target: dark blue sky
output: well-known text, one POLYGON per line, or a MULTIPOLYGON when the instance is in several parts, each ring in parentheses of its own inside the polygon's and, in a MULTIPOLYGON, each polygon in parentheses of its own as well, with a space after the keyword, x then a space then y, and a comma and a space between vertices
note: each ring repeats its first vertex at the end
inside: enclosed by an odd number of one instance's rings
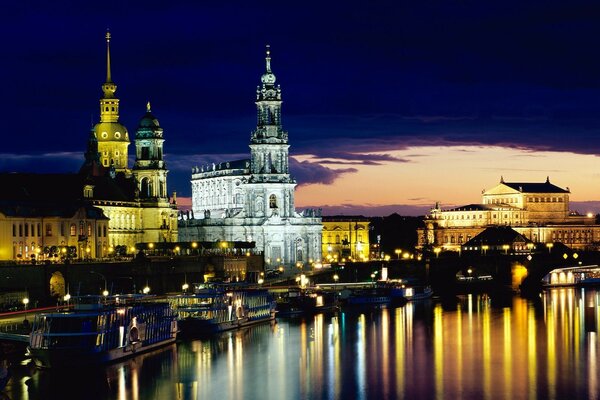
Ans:
MULTIPOLYGON (((600 3, 592 1, 478 1, 465 1, 319 2, 256 1, 232 2, 177 1, 172 5, 157 1, 75 2, 67 6, 46 2, 23 1, 3 6, 0 30, 3 40, 1 71, 3 77, 0 113, 3 123, 2 170, 76 170, 80 164, 91 122, 98 121, 98 101, 105 75, 105 29, 111 29, 112 70, 121 103, 121 120, 133 133, 149 99, 166 133, 165 156, 171 172, 169 186, 183 195, 190 195, 189 175, 192 165, 247 156, 250 131, 255 127, 255 88, 264 69, 264 44, 272 45, 273 69, 284 92, 284 127, 290 132, 291 154, 309 154, 346 161, 345 173, 352 173, 352 165, 377 163, 383 160, 363 153, 427 144, 490 144, 597 154, 600 150, 600 3)), ((330 182, 339 174, 326 164, 292 164, 299 182, 330 182)))

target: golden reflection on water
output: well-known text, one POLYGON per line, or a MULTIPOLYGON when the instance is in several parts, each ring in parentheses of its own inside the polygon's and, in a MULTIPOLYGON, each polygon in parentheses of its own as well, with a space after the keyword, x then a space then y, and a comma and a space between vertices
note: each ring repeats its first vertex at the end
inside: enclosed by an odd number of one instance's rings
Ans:
POLYGON ((245 330, 223 334, 211 339, 180 343, 161 353, 145 355, 107 369, 110 398, 139 400, 154 399, 198 400, 203 399, 303 399, 307 398, 418 399, 531 399, 598 398, 600 383, 598 330, 600 319, 600 297, 597 291, 586 289, 554 289, 543 293, 534 301, 513 297, 497 299, 486 295, 463 296, 448 304, 434 301, 408 304, 403 307, 385 309, 351 310, 329 315, 322 314, 298 320, 280 320, 275 324, 258 325, 245 330))

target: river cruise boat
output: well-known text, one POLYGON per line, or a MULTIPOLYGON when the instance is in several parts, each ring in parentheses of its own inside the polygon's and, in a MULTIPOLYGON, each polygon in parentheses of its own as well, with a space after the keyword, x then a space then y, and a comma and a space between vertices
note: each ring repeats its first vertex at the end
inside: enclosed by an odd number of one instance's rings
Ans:
POLYGON ((267 290, 261 289, 237 287, 195 285, 194 294, 184 294, 173 296, 168 296, 168 300, 178 315, 178 325, 182 335, 187 336, 207 335, 243 327, 263 322, 274 320, 276 310, 274 298, 267 290))
POLYGON ((588 265, 586 266, 570 267, 554 269, 542 278, 542 286, 547 287, 582 286, 591 285, 600 285, 600 266, 596 265, 588 265))
POLYGON ((73 308, 62 311, 36 314, 32 324, 28 352, 38 367, 47 368, 109 363, 160 347, 175 341, 177 334, 177 325, 176 316, 168 302, 150 302, 146 296, 131 295, 127 296, 86 296, 73 298, 75 304, 73 308))
POLYGON ((279 294, 276 300, 277 316, 285 317, 289 317, 314 314, 322 312, 333 311, 338 308, 336 294, 332 292, 328 292, 317 290, 291 289, 279 294))
POLYGON ((394 284, 390 284, 386 282, 378 282, 377 284, 370 288, 355 289, 351 291, 349 295, 346 299, 346 303, 349 305, 384 305, 388 304, 395 305, 402 305, 406 304, 407 300, 404 296, 403 288, 394 284))

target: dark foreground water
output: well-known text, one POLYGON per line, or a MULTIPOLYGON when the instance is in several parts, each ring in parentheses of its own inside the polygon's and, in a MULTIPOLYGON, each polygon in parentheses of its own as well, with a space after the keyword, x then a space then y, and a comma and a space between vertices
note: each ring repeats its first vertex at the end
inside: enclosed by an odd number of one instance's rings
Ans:
POLYGON ((303 319, 278 319, 277 324, 265 324, 241 331, 226 333, 212 339, 184 342, 99 370, 86 369, 49 373, 25 367, 16 370, 13 380, 4 392, 12 399, 130 399, 134 400, 169 399, 397 399, 593 399, 599 397, 600 383, 598 330, 600 317, 600 292, 587 289, 558 289, 546 293, 534 301, 513 297, 500 299, 481 295, 464 296, 448 302, 432 301, 385 309, 352 309, 333 315, 319 315, 303 319))

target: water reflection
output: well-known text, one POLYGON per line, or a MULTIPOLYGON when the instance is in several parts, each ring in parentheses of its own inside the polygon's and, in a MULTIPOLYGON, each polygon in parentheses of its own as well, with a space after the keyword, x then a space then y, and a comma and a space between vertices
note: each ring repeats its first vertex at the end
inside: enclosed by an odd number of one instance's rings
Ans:
POLYGON ((597 358, 599 354, 598 328, 600 317, 600 296, 598 291, 578 289, 554 289, 544 293, 534 302, 519 298, 497 299, 482 295, 461 297, 450 303, 432 302, 416 303, 397 308, 347 310, 336 314, 284 320, 218 336, 212 339, 185 342, 95 371, 78 371, 54 373, 24 368, 15 371, 15 378, 7 390, 11 399, 66 398, 147 400, 152 399, 198 400, 203 399, 285 399, 394 398, 401 399, 458 398, 512 399, 517 398, 598 398, 600 375, 597 358))

